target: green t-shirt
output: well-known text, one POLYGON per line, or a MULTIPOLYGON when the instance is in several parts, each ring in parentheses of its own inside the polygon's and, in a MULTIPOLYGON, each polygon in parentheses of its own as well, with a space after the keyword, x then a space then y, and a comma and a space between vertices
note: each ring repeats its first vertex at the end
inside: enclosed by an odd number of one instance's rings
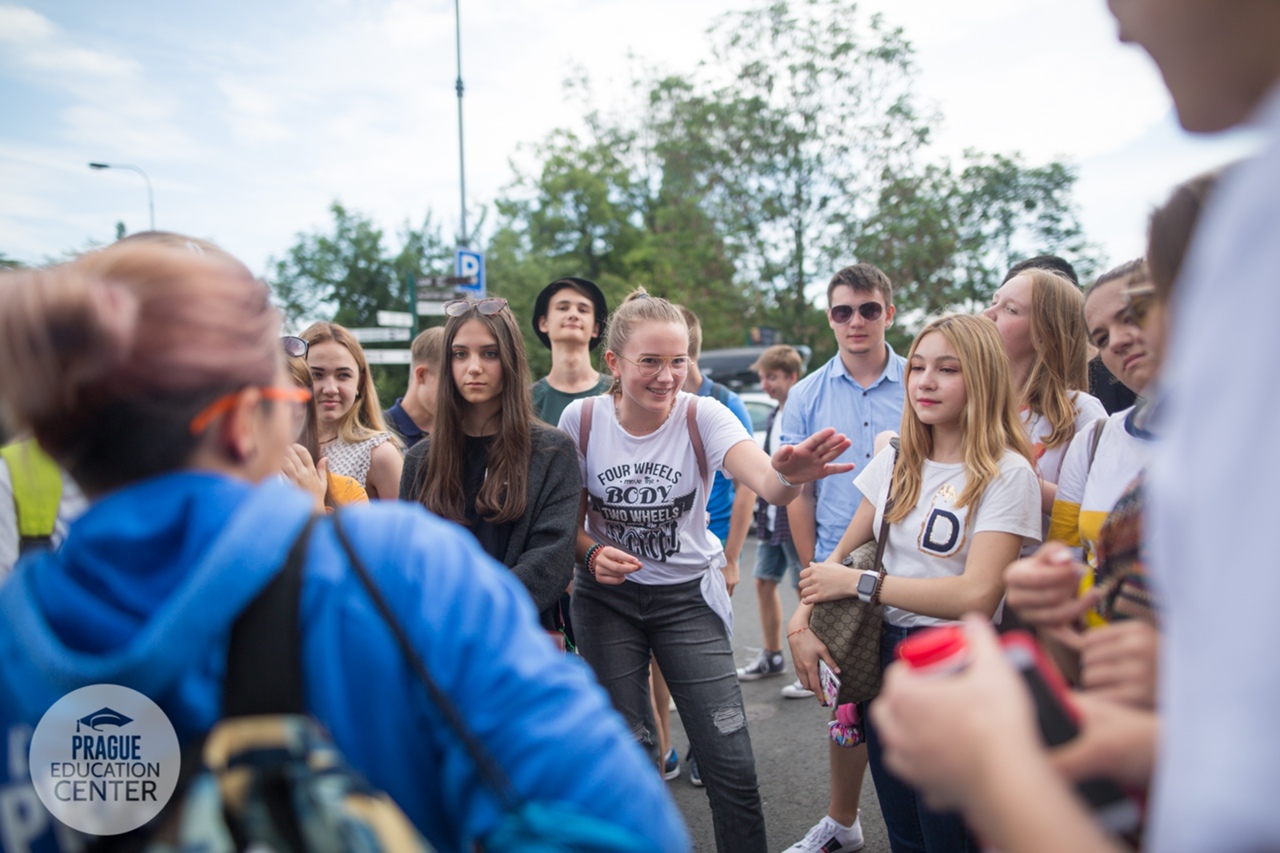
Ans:
POLYGON ((557 426, 562 413, 572 401, 602 394, 607 392, 611 384, 610 378, 602 376, 596 386, 585 391, 574 393, 566 393, 552 387, 545 377, 534 383, 531 387, 532 404, 535 416, 552 426, 557 426))

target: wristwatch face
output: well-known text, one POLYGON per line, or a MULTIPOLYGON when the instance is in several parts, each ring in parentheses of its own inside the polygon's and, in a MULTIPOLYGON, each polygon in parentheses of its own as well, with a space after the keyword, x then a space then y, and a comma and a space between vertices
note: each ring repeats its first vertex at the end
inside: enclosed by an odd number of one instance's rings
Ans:
POLYGON ((877 578, 876 574, 869 572, 864 572, 858 581, 857 588, 859 596, 868 600, 876 588, 877 578))

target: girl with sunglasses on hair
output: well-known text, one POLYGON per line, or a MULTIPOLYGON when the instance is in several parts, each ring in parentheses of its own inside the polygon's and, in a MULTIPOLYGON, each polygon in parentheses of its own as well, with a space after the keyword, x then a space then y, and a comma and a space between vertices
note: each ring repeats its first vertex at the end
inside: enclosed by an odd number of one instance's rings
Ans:
POLYGON ((991 306, 981 313, 995 323, 1009 357, 1021 416, 1030 441, 1037 472, 1040 476, 1044 533, 1048 530, 1063 459, 1074 435, 1108 414, 1100 402, 1088 393, 1088 336, 1083 314, 1084 299, 1079 287, 1054 271, 1033 268, 1022 271, 1005 282, 993 296, 991 306))
MULTIPOLYGON (((906 401, 901 423, 900 452, 886 447, 854 480, 864 496, 842 539, 828 559, 801 572, 801 604, 787 626, 793 659, 806 687, 818 689, 818 659, 837 669, 829 651, 808 627, 814 604, 856 596, 869 603, 884 605, 880 665, 888 668, 899 643, 913 633, 955 620, 973 610, 991 619, 1004 593, 1003 572, 1025 544, 1038 542, 1041 535, 1039 482, 1031 463, 1031 450, 1020 418, 1005 347, 993 324, 980 316, 955 315, 931 321, 915 339, 907 356, 906 401), (882 573, 852 571, 840 562, 857 548, 879 536, 882 520, 889 522, 882 573)), ((870 724, 863 713, 869 763, 893 851, 964 851, 977 849, 962 819, 926 808, 922 796, 885 769, 880 740, 870 724)))
MULTIPOLYGON (((578 812, 601 821, 631 842, 625 849, 687 851, 690 842, 668 794, 596 683, 546 641, 524 589, 457 527, 403 501, 374 502, 319 515, 315 501, 278 477, 299 425, 290 406, 306 398, 289 377, 280 344, 280 319, 264 286, 239 264, 158 245, 117 245, 54 268, 0 273, 0 374, 25 380, 0 384, 0 412, 9 427, 29 430, 92 500, 59 551, 25 556, 0 590, 0 801, 20 807, 1 811, 0 850, 81 850, 85 843, 43 810, 26 762, 32 729, 58 699, 84 686, 107 683, 139 691, 156 703, 174 726, 180 747, 192 748, 223 716, 230 641, 244 613, 280 580, 296 582, 297 702, 328 731, 345 761, 394 801, 436 851, 503 849, 497 839, 517 805, 578 812), (512 789, 503 793, 452 726, 460 719, 512 789), (413 670, 391 624, 453 707, 453 723, 413 670), (383 613, 353 567, 357 559, 386 604, 383 613)), ((262 691, 240 681, 238 693, 262 691)))
POLYGON ((648 678, 650 654, 660 665, 682 720, 711 803, 717 848, 721 851, 764 851, 766 835, 749 734, 730 640, 732 613, 722 569, 726 562, 720 541, 706 528, 706 505, 714 471, 723 470, 774 505, 786 505, 798 496, 801 484, 852 469, 850 464, 828 464, 849 446, 849 440, 828 427, 796 445, 781 446, 771 460, 732 413, 719 402, 680 391, 689 368, 689 332, 683 313, 668 301, 637 290, 610 316, 605 336, 605 363, 614 380, 610 393, 569 403, 559 427, 576 439, 583 483, 572 608, 574 629, 580 650, 654 764, 660 762, 648 678))
POLYGON ((370 498, 392 500, 398 497, 403 458, 401 442, 386 427, 376 389, 362 347, 345 327, 331 322, 316 322, 300 335, 307 344, 306 358, 312 372, 318 435, 321 453, 329 460, 329 470, 355 479, 367 492, 370 498))
POLYGON ((412 447, 407 457, 400 487, 401 499, 420 502, 435 514, 465 526, 490 556, 506 565, 527 589, 545 629, 558 635, 563 626, 558 604, 572 577, 579 496, 582 486, 571 439, 533 417, 527 381, 528 368, 522 335, 505 299, 491 297, 480 301, 462 300, 447 303, 443 347, 446 367, 441 372, 435 423, 431 435, 412 447))

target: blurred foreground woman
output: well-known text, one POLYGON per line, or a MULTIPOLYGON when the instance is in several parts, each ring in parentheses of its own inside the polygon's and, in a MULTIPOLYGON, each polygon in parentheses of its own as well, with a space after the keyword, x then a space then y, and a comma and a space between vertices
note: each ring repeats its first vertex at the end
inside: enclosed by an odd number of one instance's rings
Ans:
MULTIPOLYGON (((93 501, 57 553, 26 557, 0 590, 0 849, 64 849, 69 836, 32 793, 26 767, 31 730, 50 706, 70 691, 95 683, 117 684, 141 692, 162 708, 184 744, 206 732, 220 718, 231 625, 279 571, 315 510, 314 499, 276 477, 295 432, 294 409, 305 401, 285 370, 278 317, 262 285, 236 264, 166 246, 126 243, 56 268, 5 274, 0 282, 0 410, 11 425, 29 429, 53 458, 73 475, 93 501)), ((687 837, 661 783, 586 670, 565 660, 544 637, 524 589, 465 533, 407 503, 344 508, 341 525, 426 669, 526 802, 571 804, 632 834, 653 849, 686 849, 687 837)), ((467 850, 485 842, 503 818, 503 806, 420 683, 336 540, 334 522, 321 516, 310 530, 299 592, 300 665, 306 710, 327 728, 346 759, 393 799, 437 850, 467 850)))

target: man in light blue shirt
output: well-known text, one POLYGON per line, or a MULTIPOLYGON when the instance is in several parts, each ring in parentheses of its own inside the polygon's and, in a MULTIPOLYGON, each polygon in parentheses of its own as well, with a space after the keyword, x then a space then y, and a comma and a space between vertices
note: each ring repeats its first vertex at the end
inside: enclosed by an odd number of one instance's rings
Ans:
MULTIPOLYGON (((828 322, 836 337, 838 354, 791 389, 782 418, 780 445, 799 443, 816 431, 830 426, 850 437, 852 445, 836 462, 852 462, 859 468, 852 473, 830 477, 805 487, 801 496, 787 508, 793 539, 802 567, 831 556, 864 496, 854 484, 854 475, 872 459, 874 436, 886 430, 899 431, 903 408, 905 360, 887 345, 884 334, 893 321, 892 285, 885 273, 870 264, 856 264, 837 272, 828 285, 828 322)), ((857 850, 864 845, 857 810, 867 759, 865 746, 845 748, 829 742, 832 773, 828 815, 788 852, 821 851, 828 853, 857 850)), ((797 682, 782 689, 784 696, 799 699, 813 694, 797 682)))

